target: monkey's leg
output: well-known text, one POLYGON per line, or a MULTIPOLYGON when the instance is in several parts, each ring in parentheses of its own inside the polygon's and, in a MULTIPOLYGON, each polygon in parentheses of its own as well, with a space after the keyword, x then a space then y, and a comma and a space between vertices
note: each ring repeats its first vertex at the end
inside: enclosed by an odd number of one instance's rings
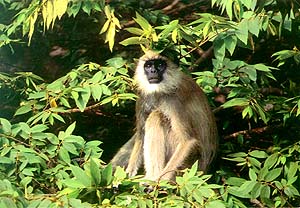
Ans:
POLYGON ((145 127, 144 148, 144 161, 145 169, 146 173, 145 178, 151 180, 157 180, 165 166, 166 151, 165 144, 165 136, 161 116, 160 112, 154 111, 149 116, 146 121, 145 127))
POLYGON ((142 162, 142 141, 138 137, 136 132, 128 142, 124 144, 111 161, 113 167, 120 166, 126 168, 127 174, 128 172, 130 176, 136 175, 137 172, 142 162))

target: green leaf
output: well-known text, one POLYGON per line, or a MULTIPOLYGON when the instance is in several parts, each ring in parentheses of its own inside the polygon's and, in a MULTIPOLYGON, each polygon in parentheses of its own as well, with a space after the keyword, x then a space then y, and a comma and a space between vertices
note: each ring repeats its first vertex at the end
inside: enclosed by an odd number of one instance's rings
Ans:
POLYGON ((59 158, 66 163, 69 164, 71 161, 68 151, 63 147, 62 146, 59 150, 59 158))
POLYGON ((75 178, 71 178, 73 179, 66 179, 62 181, 64 185, 68 187, 68 188, 65 189, 60 192, 60 194, 68 194, 68 197, 71 197, 70 193, 71 194, 75 194, 75 198, 76 197, 76 193, 72 193, 76 190, 73 189, 81 189, 88 188, 78 180, 75 178))
POLYGON ((126 64, 126 62, 123 58, 119 57, 116 57, 109 59, 105 62, 110 66, 118 69, 122 67, 126 64))
POLYGON ((258 161, 260 160, 255 159, 257 158, 249 157, 248 160, 250 164, 256 167, 259 167, 260 169, 261 163, 258 161))
POLYGON ((299 116, 300 114, 300 100, 298 100, 297 105, 297 109, 298 107, 296 114, 296 116, 299 116))
POLYGON ((293 178, 296 174, 300 167, 299 168, 299 163, 294 162, 290 162, 289 165, 289 167, 287 173, 287 178, 289 182, 289 179, 293 178))
POLYGON ((99 165, 96 161, 95 159, 91 158, 90 163, 90 171, 93 183, 94 184, 97 186, 100 184, 101 180, 101 176, 100 172, 99 165))
POLYGON ((93 84, 97 84, 99 82, 104 79, 104 75, 102 71, 98 71, 96 74, 94 74, 91 80, 93 84))
POLYGON ((232 20, 232 12, 233 0, 227 0, 226 2, 226 6, 225 6, 226 8, 226 12, 230 20, 232 20))
POLYGON ((109 90, 108 86, 107 86, 103 84, 101 85, 103 94, 106 95, 110 96, 112 94, 110 88, 109 90))
POLYGON ((102 95, 102 87, 98 84, 93 84, 95 85, 90 85, 91 91, 92 96, 95 101, 99 101, 101 99, 102 95))
POLYGON ((47 199, 44 199, 39 205, 38 207, 40 208, 45 207, 50 207, 51 203, 52 204, 51 200, 47 199))
POLYGON ((265 181, 270 182, 274 180, 278 177, 280 176, 282 169, 280 168, 276 168, 271 170, 266 174, 266 175, 264 179, 265 181))
POLYGON ((144 31, 139 28, 131 27, 129 28, 125 28, 125 30, 131 33, 136 35, 141 36, 143 35, 144 31))
POLYGON ((21 106, 15 113, 15 116, 24 114, 30 112, 32 109, 31 105, 28 104, 28 105, 21 106))
POLYGON ((255 150, 248 153, 251 157, 252 156, 258 158, 267 158, 268 156, 268 154, 264 151, 255 150))
POLYGON ((257 73, 254 67, 250 66, 246 66, 242 68, 239 70, 239 72, 243 72, 247 74, 248 75, 250 80, 255 81, 257 80, 257 73))
POLYGON ((271 70, 269 69, 270 68, 263 64, 256 64, 254 65, 253 65, 255 69, 260 71, 267 72, 271 72, 271 70))
POLYGON ((11 151, 12 147, 10 146, 6 146, 2 147, 0 155, 3 156, 4 156, 11 151))
POLYGON ((207 208, 226 208, 226 207, 223 201, 219 200, 216 200, 208 202, 205 206, 207 208))
POLYGON ((236 30, 236 35, 238 39, 242 41, 245 45, 247 45, 248 39, 248 21, 244 19, 239 23, 238 28, 237 32, 236 30))
POLYGON ((80 110, 82 112, 84 111, 91 95, 91 91, 89 86, 85 86, 84 88, 76 88, 73 90, 78 92, 78 94, 77 95, 72 93, 73 98, 75 101, 77 106, 80 110))
POLYGON ((228 157, 246 157, 248 154, 244 152, 239 152, 237 153, 229 154, 228 157))
POLYGON ((265 185, 264 184, 261 188, 260 197, 263 198, 269 199, 270 197, 271 191, 269 186, 265 185))
POLYGON ((37 124, 39 125, 36 125, 31 128, 31 132, 33 133, 38 132, 42 132, 48 129, 48 126, 41 124, 37 124))
POLYGON ((78 155, 79 154, 76 147, 73 143, 65 142, 63 142, 62 147, 68 151, 69 152, 75 155, 78 155))
POLYGON ((259 197, 261 193, 261 189, 263 185, 259 182, 257 182, 253 188, 252 189, 251 191, 250 189, 251 193, 251 197, 254 198, 258 198, 259 197))
POLYGON ((250 181, 246 181, 240 186, 238 190, 243 193, 249 193, 257 183, 257 182, 252 180, 250 181))
POLYGON ((67 128, 65 132, 65 136, 73 135, 72 134, 76 126, 76 121, 74 122, 67 128))
POLYGON ((2 129, 5 134, 11 134, 12 130, 11 127, 12 127, 10 123, 7 119, 3 118, 0 118, 0 122, 1 126, 2 129))
POLYGON ((225 38, 224 43, 225 41, 225 46, 228 51, 230 54, 231 55, 233 55, 235 49, 237 44, 237 37, 235 36, 229 36, 225 38))
POLYGON ((55 113, 50 114, 56 119, 64 123, 65 123, 65 122, 62 116, 59 115, 55 113))
POLYGON ((93 6, 90 1, 83 1, 83 3, 82 10, 89 15, 90 15, 91 9, 92 11, 93 6))
POLYGON ((64 142, 74 143, 78 145, 75 145, 80 148, 82 148, 84 145, 85 141, 81 136, 71 135, 70 136, 66 136, 64 140, 64 142))
POLYGON ((213 44, 214 44, 214 53, 215 57, 217 60, 222 61, 224 59, 225 55, 225 46, 226 46, 223 39, 216 39, 213 44))
POLYGON ((82 2, 80 1, 72 1, 72 6, 68 8, 68 14, 69 16, 73 15, 74 18, 78 13, 81 7, 82 2))
POLYGON ((189 178, 190 178, 196 175, 198 168, 198 161, 196 161, 188 172, 188 174, 189 178))
POLYGON ((250 119, 253 115, 253 111, 251 107, 252 106, 247 106, 247 108, 246 106, 242 112, 242 117, 245 118, 248 114, 250 119))
POLYGON ((120 44, 124 46, 133 45, 147 44, 148 42, 149 41, 145 38, 135 37, 131 37, 129 38, 128 38, 120 42, 120 44))
POLYGON ((264 167, 267 167, 269 169, 271 168, 277 163, 279 155, 278 153, 274 153, 265 160, 264 167))
POLYGON ((222 105, 223 108, 227 108, 235 106, 244 106, 249 105, 249 100, 245 98, 233 98, 222 105))
POLYGON ((11 159, 7 157, 1 156, 0 157, 0 163, 5 164, 12 164, 14 161, 11 159))
POLYGON ((77 180, 79 182, 84 185, 84 186, 88 188, 89 187, 91 187, 91 182, 90 177, 86 174, 84 170, 77 166, 71 165, 70 164, 71 170, 73 174, 77 180))
POLYGON ((28 184, 31 183, 31 182, 33 178, 31 177, 27 177, 29 176, 25 177, 20 181, 22 182, 20 182, 23 187, 27 187, 28 184))
POLYGON ((123 167, 122 169, 120 166, 117 166, 115 172, 114 171, 114 176, 117 180, 121 180, 125 179, 127 174, 126 173, 123 167))
MULTIPOLYGON (((175 35, 171 33, 173 33, 173 31, 177 31, 176 28, 178 24, 178 20, 173 20, 173 21, 168 24, 170 25, 166 25, 162 26, 164 27, 162 32, 159 34, 160 38, 165 38, 169 36, 170 34, 175 35)), ((173 41, 175 40, 172 37, 173 41)), ((176 41, 176 38, 175 39, 176 41)))
POLYGON ((294 186, 290 185, 288 186, 284 189, 285 195, 286 193, 289 197, 300 196, 299 192, 294 186))
POLYGON ((256 181, 257 180, 257 176, 255 171, 253 170, 255 169, 250 168, 249 171, 249 177, 251 181, 256 181))
POLYGON ((101 181, 101 185, 102 185, 106 186, 111 184, 113 180, 112 169, 113 171, 112 166, 113 165, 109 164, 103 169, 102 174, 101 181))
POLYGON ((136 12, 136 18, 133 18, 141 27, 143 30, 150 31, 152 30, 152 27, 146 19, 142 17, 139 13, 136 12))
POLYGON ((261 28, 261 22, 259 17, 254 17, 256 18, 252 18, 248 20, 248 24, 249 32, 253 34, 257 37, 258 37, 260 28, 261 28))
POLYGON ((245 180, 247 179, 235 177, 230 177, 226 180, 226 184, 236 186, 240 186, 247 181, 245 180))
POLYGON ((29 95, 28 99, 33 99, 46 98, 46 91, 42 91, 40 92, 36 92, 29 95))
POLYGON ((268 117, 267 119, 266 114, 264 110, 259 104, 255 104, 254 106, 258 113, 260 117, 264 122, 266 124, 268 121, 268 117))

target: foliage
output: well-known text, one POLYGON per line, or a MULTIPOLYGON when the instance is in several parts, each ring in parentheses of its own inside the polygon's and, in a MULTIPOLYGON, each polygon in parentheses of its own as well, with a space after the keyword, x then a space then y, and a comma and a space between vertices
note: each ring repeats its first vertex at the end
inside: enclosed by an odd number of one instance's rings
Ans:
MULTIPOLYGON (((299 91, 300 87, 299 70, 299 2, 295 0, 286 1, 274 0, 265 1, 247 0, 178 1, 175 10, 171 0, 166 2, 171 4, 163 7, 155 1, 119 1, 43 0, 23 1, 0 0, 0 61, 0 92, 1 96, 0 141, 0 207, 209 207, 292 207, 300 205, 299 188, 300 156, 299 129, 300 102, 299 91), (106 164, 100 159, 108 149, 103 150, 98 146, 102 143, 98 138, 103 135, 93 135, 93 139, 83 137, 84 133, 77 130, 86 113, 100 115, 102 119, 129 111, 131 103, 137 97, 132 91, 135 86, 131 77, 133 69, 132 58, 138 56, 137 50, 155 49, 178 62, 182 69, 193 76, 198 84, 203 88, 215 110, 220 130, 220 154, 210 175, 196 169, 197 165, 181 172, 175 182, 159 181, 145 181, 140 175, 129 179, 124 170, 118 166, 114 171, 110 164, 106 164), (39 56, 43 61, 37 63, 29 62, 39 56), (56 74, 54 69, 58 65, 61 72, 56 74), (54 74, 52 80, 47 79, 49 74, 54 74), (28 56, 22 59, 24 50, 28 56), (48 49, 46 56, 41 52, 48 49)), ((114 127, 104 127, 104 121, 102 127, 103 132, 110 128, 114 131, 114 127)))
POLYGON ((35 124, 41 121, 44 123, 48 121, 53 125, 55 119, 64 122, 64 119, 58 113, 67 113, 77 110, 71 109, 71 101, 81 112, 85 111, 90 98, 99 103, 91 107, 95 107, 98 105, 104 105, 111 102, 113 106, 127 99, 134 99, 135 95, 131 93, 124 93, 129 86, 131 80, 128 76, 124 60, 121 58, 113 58, 108 60, 107 59, 108 66, 100 67, 97 63, 81 64, 78 68, 73 70, 62 77, 49 84, 45 84, 37 85, 31 77, 27 77, 34 88, 32 89, 27 89, 28 101, 22 103, 20 108, 16 111, 15 115, 20 115, 34 111, 35 115, 30 117, 27 123, 35 124))

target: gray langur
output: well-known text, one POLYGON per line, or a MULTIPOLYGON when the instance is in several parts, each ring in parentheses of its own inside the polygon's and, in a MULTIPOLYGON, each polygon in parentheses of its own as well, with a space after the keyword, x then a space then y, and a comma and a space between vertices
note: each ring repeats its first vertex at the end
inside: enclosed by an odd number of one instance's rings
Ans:
POLYGON ((165 57, 152 51, 147 51, 139 60, 135 73, 135 79, 139 97, 136 103, 136 130, 133 136, 119 151, 111 161, 113 166, 122 166, 126 168, 126 172, 131 176, 135 176, 143 164, 145 172, 145 178, 151 180, 158 180, 163 179, 170 180, 174 180, 177 171, 190 167, 194 162, 198 160, 199 169, 206 171, 215 154, 217 146, 217 129, 213 114, 211 110, 205 95, 199 86, 195 83, 193 79, 179 70, 178 66, 165 57))

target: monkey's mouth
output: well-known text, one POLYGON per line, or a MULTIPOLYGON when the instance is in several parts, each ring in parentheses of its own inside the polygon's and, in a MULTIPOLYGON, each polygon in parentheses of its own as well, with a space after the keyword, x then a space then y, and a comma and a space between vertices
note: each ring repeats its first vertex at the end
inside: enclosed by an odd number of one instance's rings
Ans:
POLYGON ((160 82, 161 80, 157 78, 152 78, 147 80, 150 82, 148 83, 152 84, 156 84, 160 82))

